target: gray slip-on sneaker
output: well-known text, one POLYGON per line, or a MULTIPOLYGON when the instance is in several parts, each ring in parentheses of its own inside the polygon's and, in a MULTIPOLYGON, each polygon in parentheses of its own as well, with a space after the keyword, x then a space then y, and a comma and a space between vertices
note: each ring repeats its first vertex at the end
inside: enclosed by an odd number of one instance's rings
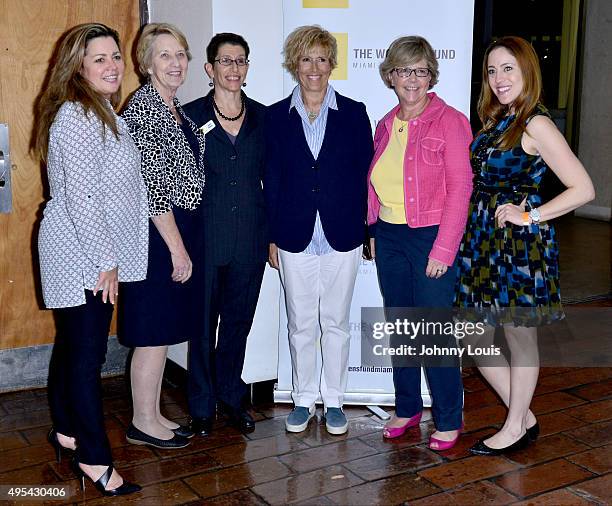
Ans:
POLYGON ((341 408, 333 407, 328 407, 325 413, 326 428, 328 432, 333 435, 341 435, 347 432, 348 428, 348 424, 347 419, 341 408))
POLYGON ((296 406, 293 410, 288 416, 286 420, 286 429, 288 432, 297 433, 304 431, 307 427, 310 420, 315 414, 315 405, 309 408, 301 406, 296 406))

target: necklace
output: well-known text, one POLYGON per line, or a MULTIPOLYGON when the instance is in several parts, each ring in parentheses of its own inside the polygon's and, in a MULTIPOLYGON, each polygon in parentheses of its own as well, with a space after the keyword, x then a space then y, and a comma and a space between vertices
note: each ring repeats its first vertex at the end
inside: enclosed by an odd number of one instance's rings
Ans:
POLYGON ((318 117, 319 113, 320 112, 316 112, 307 110, 308 119, 312 122, 313 121, 318 117))
MULTIPOLYGON (((408 123, 408 121, 406 121, 401 123, 401 127, 398 130, 398 132, 402 133, 407 125, 408 123)), ((400 121, 402 121, 401 119, 400 121)))
POLYGON ((245 103, 244 98, 241 93, 241 107, 240 111, 237 116, 233 117, 229 117, 224 115, 220 110, 214 99, 214 95, 212 98, 213 106, 215 110, 219 116, 227 121, 235 121, 241 118, 244 113, 245 109, 245 103))

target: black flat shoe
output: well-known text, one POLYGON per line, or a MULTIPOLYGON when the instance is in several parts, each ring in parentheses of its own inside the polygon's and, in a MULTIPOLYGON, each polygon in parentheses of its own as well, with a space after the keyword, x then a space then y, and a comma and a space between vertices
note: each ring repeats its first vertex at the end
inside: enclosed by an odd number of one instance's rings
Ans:
POLYGON ((206 436, 210 434, 212 430, 213 422, 213 418, 205 417, 199 418, 191 418, 189 425, 189 430, 195 434, 202 436, 206 436))
POLYGON ((114 489, 107 490, 105 487, 110 479, 114 468, 111 464, 98 480, 94 482, 81 468, 77 460, 73 458, 72 462, 72 466, 75 473, 78 476, 82 492, 85 490, 85 478, 89 479, 94 485, 97 490, 105 496, 119 496, 131 494, 139 491, 143 488, 137 484, 131 483, 124 480, 121 486, 114 489))
POLYGON ((168 440, 160 439, 145 433, 136 428, 133 424, 130 424, 126 432, 126 439, 129 443, 139 445, 147 445, 162 449, 177 449, 186 447, 190 444, 189 440, 184 437, 175 434, 172 438, 168 440))
POLYGON ((526 432, 521 438, 510 445, 502 448, 492 448, 487 446, 483 441, 489 437, 487 436, 480 440, 473 446, 469 450, 473 455, 496 456, 523 449, 528 446, 530 442, 529 436, 526 432))
POLYGON ((540 432, 540 427, 538 422, 537 422, 531 427, 526 429, 526 432, 529 438, 530 442, 534 442, 538 439, 540 432))
POLYGON ((235 409, 228 409, 225 413, 228 418, 228 423, 238 429, 244 433, 249 433, 254 431, 255 427, 255 422, 251 416, 246 410, 242 409, 237 410, 235 409))
POLYGON ((47 438, 50 444, 54 447, 56 455, 56 459, 58 463, 62 463, 61 462, 62 453, 66 453, 67 457, 73 457, 75 450, 65 447, 61 445, 58 439, 57 432, 54 428, 51 428, 48 434, 47 438))
POLYGON ((191 430, 191 428, 187 425, 179 425, 179 427, 175 429, 171 429, 172 431, 175 435, 189 439, 195 436, 195 432, 191 430))

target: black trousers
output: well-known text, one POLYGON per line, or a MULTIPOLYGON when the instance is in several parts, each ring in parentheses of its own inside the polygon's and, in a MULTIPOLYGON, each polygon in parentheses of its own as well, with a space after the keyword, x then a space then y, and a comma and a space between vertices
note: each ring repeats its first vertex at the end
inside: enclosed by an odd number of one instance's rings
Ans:
POLYGON ((57 334, 49 367, 48 386, 49 403, 54 427, 59 433, 76 438, 78 462, 91 465, 110 465, 112 461, 111 450, 104 425, 101 384, 101 369, 106 357, 108 337, 113 310, 113 304, 102 302, 101 293, 94 297, 92 291, 86 290, 86 305, 53 310, 57 324, 57 334))
POLYGON ((246 394, 246 385, 241 378, 247 338, 252 325, 264 272, 265 263, 243 264, 234 261, 223 266, 205 265, 204 326, 202 336, 190 341, 188 364, 189 374, 188 399, 190 415, 195 418, 214 417, 216 403, 221 402, 232 409, 240 409, 242 397, 246 394))

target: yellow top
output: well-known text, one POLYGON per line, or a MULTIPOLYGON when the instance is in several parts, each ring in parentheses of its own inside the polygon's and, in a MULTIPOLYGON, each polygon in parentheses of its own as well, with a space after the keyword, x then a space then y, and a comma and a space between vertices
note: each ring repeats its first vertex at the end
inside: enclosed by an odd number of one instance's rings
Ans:
POLYGON ((406 216, 404 202, 404 157, 408 140, 408 122, 400 120, 396 116, 393 123, 392 130, 387 146, 376 163, 371 175, 371 180, 381 205, 379 212, 379 219, 392 224, 406 224, 406 216))

